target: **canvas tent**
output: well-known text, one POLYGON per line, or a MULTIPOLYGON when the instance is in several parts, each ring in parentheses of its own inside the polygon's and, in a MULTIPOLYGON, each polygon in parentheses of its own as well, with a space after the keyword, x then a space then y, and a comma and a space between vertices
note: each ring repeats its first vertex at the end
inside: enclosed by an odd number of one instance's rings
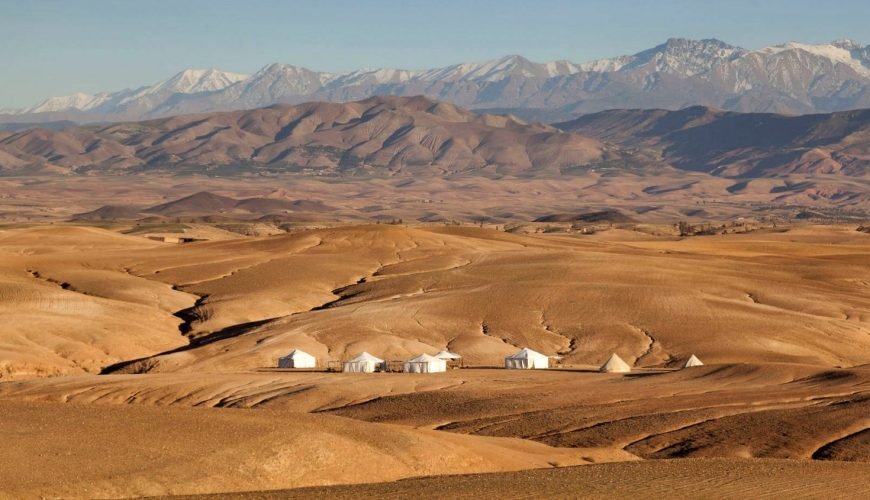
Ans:
POLYGON ((447 368, 447 360, 425 354, 421 354, 421 355, 403 363, 403 371, 407 373, 426 373, 445 372, 447 368))
POLYGON ((458 354, 444 350, 439 352, 434 355, 437 358, 444 359, 447 363, 448 367, 458 367, 462 366, 462 356, 458 354))
POLYGON ((298 349, 295 349, 285 356, 278 359, 278 368, 316 368, 316 358, 313 356, 305 352, 298 349))
POLYGON ((684 363, 683 368, 688 368, 692 367, 703 366, 703 362, 693 354, 688 360, 684 363))
POLYGON ((462 356, 458 354, 447 351, 440 351, 434 355, 434 357, 447 360, 457 360, 462 358, 462 356))
POLYGON ((516 354, 505 358, 505 369, 545 369, 549 367, 549 357, 528 348, 524 348, 516 354))
POLYGON ((375 372, 378 368, 383 366, 384 360, 376 357, 366 352, 364 352, 359 355, 343 363, 343 372, 362 373, 370 373, 375 372))
POLYGON ((601 366, 600 371, 603 373, 627 373, 631 371, 631 367, 616 354, 615 353, 601 366))

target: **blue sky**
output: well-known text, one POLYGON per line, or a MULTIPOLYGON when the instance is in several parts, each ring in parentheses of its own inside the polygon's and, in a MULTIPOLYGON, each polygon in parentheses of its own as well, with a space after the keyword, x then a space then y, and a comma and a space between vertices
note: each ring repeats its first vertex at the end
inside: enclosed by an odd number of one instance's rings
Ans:
POLYGON ((816 43, 847 37, 870 45, 870 0, 737 0, 710 2, 703 0, 561 0, 526 2, 507 0, 370 0, 248 1, 204 0, 0 0, 0 108, 28 106, 50 95, 118 89, 152 83, 188 67, 217 67, 228 71, 253 72, 269 62, 291 63, 317 70, 339 71, 379 66, 419 69, 518 53, 536 61, 567 59, 578 62, 636 52, 657 45, 669 37, 718 38, 749 49, 793 40, 816 43))

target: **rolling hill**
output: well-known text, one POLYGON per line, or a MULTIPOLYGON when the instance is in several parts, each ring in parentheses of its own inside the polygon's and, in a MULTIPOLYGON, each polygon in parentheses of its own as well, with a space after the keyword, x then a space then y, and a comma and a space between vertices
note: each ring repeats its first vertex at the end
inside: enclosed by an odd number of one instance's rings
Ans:
POLYGON ((557 125, 561 129, 587 135, 618 146, 660 151, 661 160, 678 168, 728 177, 761 177, 794 174, 840 174, 862 176, 870 172, 870 110, 797 116, 762 113, 735 113, 697 106, 677 111, 655 110, 614 110, 588 115, 557 125))
POLYGON ((424 97, 378 97, 352 103, 338 104, 316 102, 295 106, 279 105, 248 111, 180 116, 161 120, 75 128, 58 131, 40 129, 0 134, 0 173, 62 173, 67 174, 140 173, 166 169, 172 172, 216 170, 226 173, 240 173, 261 169, 266 172, 296 172, 323 175, 393 174, 404 171, 442 175, 484 169, 496 174, 520 174, 531 171, 559 172, 562 167, 571 167, 619 157, 618 153, 596 140, 565 133, 547 125, 528 123, 510 116, 479 115, 450 104, 433 101, 424 97))

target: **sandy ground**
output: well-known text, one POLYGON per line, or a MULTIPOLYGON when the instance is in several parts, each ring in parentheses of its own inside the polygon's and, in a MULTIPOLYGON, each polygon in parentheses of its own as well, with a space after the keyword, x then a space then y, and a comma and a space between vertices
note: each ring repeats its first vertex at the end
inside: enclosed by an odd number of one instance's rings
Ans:
POLYGON ((368 351, 386 359, 402 359, 447 348, 461 352, 470 365, 500 365, 502 357, 526 346, 549 355, 561 355, 565 364, 596 365, 615 352, 635 366, 670 366, 694 353, 707 363, 786 362, 848 367, 870 363, 870 294, 870 236, 848 227, 797 227, 783 232, 672 239, 621 231, 600 236, 517 235, 486 229, 433 227, 411 228, 380 225, 313 230, 288 235, 175 245, 93 228, 51 226, 0 231, 0 309, 8 319, 0 343, 0 378, 99 372, 112 364, 143 359, 124 368, 128 371, 230 372, 274 366, 277 358, 294 348, 306 349, 325 363, 368 351))
POLYGON ((819 210, 836 213, 836 217, 867 217, 867 178, 831 175, 809 176, 796 174, 785 177, 749 179, 743 189, 732 193, 735 180, 705 174, 665 169, 651 174, 642 171, 615 173, 587 171, 569 175, 535 178, 490 178, 480 175, 461 175, 444 178, 401 176, 394 178, 328 178, 296 175, 228 177, 162 175, 32 176, 0 178, 0 223, 43 223, 67 220, 74 214, 86 212, 108 205, 152 206, 178 199, 204 190, 237 198, 266 196, 294 200, 314 200, 336 208, 327 214, 291 213, 287 220, 309 220, 313 214, 316 221, 372 222, 378 218, 402 218, 405 222, 455 220, 471 223, 484 219, 499 223, 528 221, 551 214, 587 212, 617 207, 636 220, 675 223, 679 220, 701 221, 732 220, 738 217, 770 216, 793 217, 802 210, 819 210))
POLYGON ((629 454, 603 450, 557 449, 521 439, 493 439, 358 422, 327 415, 282 414, 268 411, 222 410, 156 407, 98 406, 2 402, 0 416, 4 466, 0 471, 1 497, 65 497, 108 498, 286 488, 315 485, 384 481, 423 475, 516 470, 635 458, 629 454))
MULTIPOLYGON (((619 230, 588 236, 507 234, 489 229, 379 226, 329 228, 276 236, 173 245, 93 227, 47 226, 0 230, 0 457, 0 498, 109 497, 251 492, 374 482, 358 491, 381 497, 430 488, 457 496, 490 496, 514 487, 537 497, 660 495, 732 497, 789 496, 866 497, 870 468, 870 237, 847 226, 795 226, 784 231, 678 239, 619 230), (345 374, 275 370, 275 360, 295 347, 316 354, 321 365, 366 350, 392 361, 447 348, 462 353, 469 368, 441 374, 345 374), (532 372, 489 369, 523 345, 562 358, 558 369, 532 372), (599 374, 594 369, 615 351, 635 368, 630 375, 599 374), (693 352, 708 366, 683 370, 673 369, 693 352)), ((353 490, 341 487, 274 494, 349 496, 353 490)))
POLYGON ((326 498, 351 499, 362 497, 389 498, 490 498, 509 496, 513 498, 585 498, 604 499, 650 497, 666 498, 700 498, 704 497, 736 499, 755 498, 861 498, 870 495, 870 469, 864 464, 803 462, 783 460, 699 460, 687 459, 675 461, 652 461, 608 464, 506 473, 419 478, 387 483, 309 488, 289 490, 214 495, 214 499, 263 499, 326 498))
MULTIPOLYGON (((0 477, 12 496, 118 497, 254 491, 352 483, 386 482, 419 476, 508 471, 643 460, 672 459, 676 465, 650 465, 618 490, 656 493, 669 484, 685 496, 694 483, 729 497, 753 495, 766 483, 780 492, 801 490, 808 477, 843 477, 849 480, 805 491, 808 497, 827 490, 835 497, 861 497, 854 488, 866 488, 870 468, 870 406, 870 368, 832 370, 810 365, 767 364, 709 366, 669 372, 651 371, 628 375, 605 375, 586 370, 538 371, 456 370, 443 374, 347 374, 275 372, 201 375, 188 373, 65 377, 0 383, 0 452, 10 458, 0 477), (729 465, 710 476, 703 461, 727 459, 729 465), (669 475, 643 487, 639 477, 656 474, 658 466, 669 475)), ((540 476, 509 475, 462 479, 472 493, 528 484, 530 496, 567 495, 570 491, 601 493, 626 473, 621 469, 597 468, 592 482, 582 471, 540 476)), ((398 495, 405 487, 403 482, 369 490, 398 495)))

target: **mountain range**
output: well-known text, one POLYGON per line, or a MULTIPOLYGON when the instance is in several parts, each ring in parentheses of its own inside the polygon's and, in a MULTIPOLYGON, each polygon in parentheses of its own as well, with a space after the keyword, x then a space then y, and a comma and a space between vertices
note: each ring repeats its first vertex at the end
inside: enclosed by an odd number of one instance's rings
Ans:
POLYGON ((825 114, 790 116, 766 113, 738 113, 697 106, 676 111, 658 110, 611 110, 583 116, 572 121, 556 124, 558 128, 598 139, 612 147, 650 152, 660 161, 682 170, 703 172, 718 176, 750 178, 794 174, 844 174, 848 176, 863 176, 870 173, 870 110, 859 110, 825 114))
POLYGON ((213 69, 201 70, 188 69, 158 84, 113 92, 52 97, 30 108, 0 112, 0 121, 22 124, 71 120, 80 123, 138 120, 193 113, 249 109, 277 104, 296 104, 310 101, 349 102, 377 95, 423 96, 473 109, 512 113, 523 118, 554 122, 609 109, 640 108, 677 109, 700 105, 742 112, 770 112, 788 114, 831 112, 870 107, 870 47, 846 40, 814 45, 793 42, 754 50, 742 49, 714 39, 699 40, 671 39, 662 44, 636 54, 578 64, 567 61, 536 63, 517 55, 480 63, 465 63, 427 70, 363 69, 343 74, 327 73, 284 64, 269 64, 250 76, 213 69))
POLYGON ((146 121, 73 127, 57 130, 39 128, 15 132, 0 132, 0 175, 58 174, 205 173, 216 175, 268 175, 286 173, 333 177, 389 177, 397 175, 440 177, 471 173, 492 177, 556 177, 586 173, 654 176, 663 170, 703 173, 726 178, 752 178, 834 174, 840 177, 865 177, 870 169, 870 110, 796 116, 763 113, 738 113, 697 106, 679 110, 615 110, 599 112, 554 125, 525 121, 511 115, 478 114, 452 104, 421 97, 380 96, 349 103, 314 102, 295 105, 280 104, 254 110, 184 115, 146 121))
POLYGON ((284 104, 246 111, 185 115, 148 121, 77 127, 55 130, 38 128, 17 132, 0 132, 0 174, 98 174, 102 173, 205 172, 228 174, 287 172, 331 176, 373 175, 388 176, 401 172, 443 175, 472 171, 502 175, 521 175, 528 172, 559 173, 561 169, 620 158, 619 152, 599 141, 539 123, 528 123, 515 117, 474 113, 457 106, 420 97, 379 96, 352 103, 307 103, 293 106, 284 104))

